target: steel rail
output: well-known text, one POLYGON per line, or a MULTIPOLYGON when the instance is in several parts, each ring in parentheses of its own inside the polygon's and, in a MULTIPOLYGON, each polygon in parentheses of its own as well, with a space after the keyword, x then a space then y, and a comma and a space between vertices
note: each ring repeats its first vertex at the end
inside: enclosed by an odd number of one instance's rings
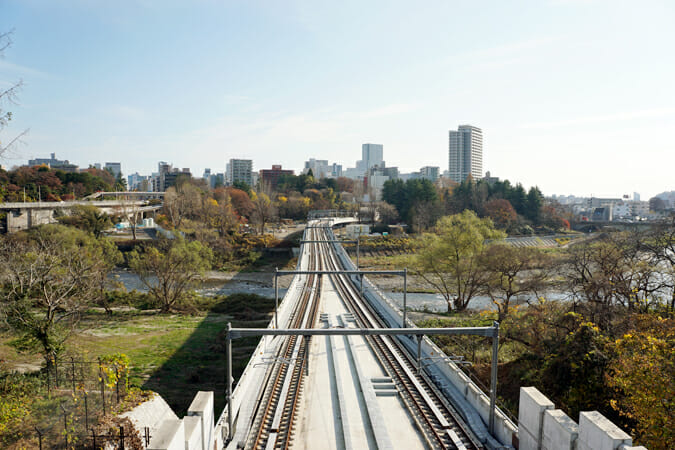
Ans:
MULTIPOLYGON (((371 338, 376 347, 379 347, 381 362, 396 374, 403 387, 409 395, 415 409, 419 411, 439 444, 446 447, 454 446, 461 449, 464 445, 457 435, 456 431, 465 436, 465 440, 472 446, 478 448, 483 447, 472 435, 459 416, 447 403, 442 401, 442 397, 433 387, 429 380, 422 377, 419 381, 411 369, 413 366, 412 359, 405 348, 398 341, 380 336, 375 336, 371 338), (442 405, 457 426, 454 431, 443 413, 439 411, 437 403, 442 405), (436 399, 436 403, 429 395, 429 391, 436 399), (407 363, 400 358, 407 359, 407 363)), ((333 276, 332 279, 340 285, 346 302, 350 303, 353 311, 362 323, 368 326, 375 326, 381 322, 368 303, 356 293, 356 289, 350 279, 344 276, 333 276)), ((435 329, 440 334, 474 334, 482 336, 493 336, 499 332, 492 327, 476 327, 472 329, 435 329)), ((420 336, 433 330, 425 329, 405 328, 407 329, 383 329, 392 331, 381 333, 388 336, 412 334, 420 336)), ((333 267, 339 267, 337 263, 333 260, 333 267)))
MULTIPOLYGON (((300 339, 296 336, 291 336, 284 343, 277 354, 277 362, 272 367, 267 386, 264 405, 259 405, 259 409, 254 422, 255 438, 246 446, 253 449, 287 448, 291 441, 293 424, 297 402, 302 384, 302 375, 306 370, 306 358, 309 342, 307 338, 300 339), (278 363, 279 360, 291 360, 296 361, 289 373, 289 364, 278 363)), ((289 323, 296 327, 311 326, 315 323, 318 309, 318 295, 321 279, 315 275, 310 275, 303 287, 303 291, 289 323)), ((319 267, 316 256, 310 252, 310 267, 319 267)))

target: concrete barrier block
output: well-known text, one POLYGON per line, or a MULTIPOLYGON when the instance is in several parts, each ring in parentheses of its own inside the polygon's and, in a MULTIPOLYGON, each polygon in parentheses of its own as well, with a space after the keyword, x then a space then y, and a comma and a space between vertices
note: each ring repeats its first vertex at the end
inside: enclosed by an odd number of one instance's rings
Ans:
POLYGON ((520 450, 538 450, 542 444, 543 417, 545 410, 554 409, 554 404, 538 390, 534 387, 520 387, 518 427, 519 447, 520 450))
POLYGON ((578 450, 618 450, 621 445, 632 445, 632 440, 630 436, 610 421, 597 411, 592 411, 588 412, 581 412, 579 422, 579 439, 578 450))
POLYGON ((150 443, 147 448, 147 450, 185 450, 185 441, 184 424, 182 420, 174 419, 168 419, 162 424, 154 436, 152 436, 150 443))
POLYGON ((578 425, 568 416, 561 410, 556 409, 544 411, 543 419, 542 440, 542 450, 574 450, 575 442, 578 437, 578 425))
POLYGON ((202 439, 202 446, 201 450, 208 450, 212 448, 214 436, 214 393, 211 391, 199 391, 193 400, 188 410, 187 416, 196 416, 201 418, 200 426, 202 439))
POLYGON ((155 393, 150 400, 140 404, 130 411, 120 415, 121 418, 129 418, 142 437, 144 427, 148 427, 152 437, 166 420, 178 420, 178 418, 171 408, 161 396, 155 393))
POLYGON ((201 417, 197 416, 188 416, 183 419, 185 431, 185 450, 202 450, 203 446, 201 427, 201 417))

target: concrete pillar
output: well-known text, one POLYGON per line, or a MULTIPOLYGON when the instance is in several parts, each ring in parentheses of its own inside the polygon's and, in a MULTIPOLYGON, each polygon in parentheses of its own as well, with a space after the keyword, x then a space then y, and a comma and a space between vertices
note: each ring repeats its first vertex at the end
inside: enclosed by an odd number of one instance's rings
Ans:
POLYGON ((201 450, 205 447, 202 438, 202 432, 201 427, 202 421, 200 416, 188 416, 183 418, 185 433, 185 450, 201 450))
POLYGON ((170 419, 165 421, 151 438, 150 444, 147 448, 147 450, 185 450, 185 439, 184 424, 182 420, 176 419, 170 419))
POLYGON ((597 411, 592 411, 588 412, 581 412, 579 420, 579 437, 578 450, 617 450, 623 445, 632 446, 632 440, 630 436, 610 421, 597 411))
POLYGON ((534 387, 520 387, 519 411, 518 426, 519 450, 539 450, 542 444, 543 418, 545 411, 554 409, 554 404, 538 390, 534 387))
POLYGON ((578 437, 578 425, 560 409, 544 410, 543 421, 542 444, 542 450, 575 450, 575 442, 578 437))
POLYGON ((209 450, 213 447, 214 431, 214 393, 211 391, 199 391, 188 409, 187 416, 196 416, 201 418, 201 422, 200 424, 202 448, 193 450, 209 450))

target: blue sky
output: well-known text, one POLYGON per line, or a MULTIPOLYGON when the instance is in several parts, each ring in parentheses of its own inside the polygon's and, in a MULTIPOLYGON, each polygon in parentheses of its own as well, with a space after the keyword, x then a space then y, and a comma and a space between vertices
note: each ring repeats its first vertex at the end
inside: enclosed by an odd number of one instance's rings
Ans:
POLYGON ((205 167, 222 172, 229 157, 253 158, 255 170, 278 163, 297 170, 309 156, 353 166, 363 142, 383 143, 386 163, 409 172, 428 164, 447 169, 447 131, 467 122, 484 130, 484 170, 527 186, 537 185, 547 194, 617 196, 638 191, 645 199, 664 190, 674 190, 675 142, 675 2, 566 0, 538 1, 287 1, 94 1, 0 0, 0 30, 14 29, 12 46, 0 61, 0 88, 22 79, 24 83, 11 127, 2 132, 6 137, 29 127, 30 131, 3 165, 10 166, 51 153, 85 166, 92 162, 121 161, 124 174, 153 172, 161 159, 200 175, 205 167))

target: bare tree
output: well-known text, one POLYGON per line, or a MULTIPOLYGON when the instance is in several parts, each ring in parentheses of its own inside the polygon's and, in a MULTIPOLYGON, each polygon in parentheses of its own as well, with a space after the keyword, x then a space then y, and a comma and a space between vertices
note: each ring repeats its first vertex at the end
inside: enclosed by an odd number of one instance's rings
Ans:
POLYGON ((500 243, 489 246, 480 258, 487 276, 484 290, 498 309, 499 321, 503 320, 509 313, 509 308, 513 300, 522 294, 536 294, 541 289, 548 277, 548 259, 539 249, 528 247, 519 248, 500 243))
POLYGON ((669 305, 671 312, 675 312, 675 215, 671 215, 670 217, 662 221, 649 233, 641 239, 641 248, 653 256, 656 262, 668 269, 663 272, 663 276, 669 280, 671 292, 670 305, 669 305))
POLYGON ((4 298, 0 306, 0 317, 20 335, 19 343, 22 348, 40 351, 49 365, 63 349, 66 341, 79 321, 80 314, 95 298, 101 282, 111 268, 108 257, 115 258, 115 252, 86 232, 61 225, 45 225, 24 233, 20 233, 0 240, 0 276, 4 298))
POLYGON ((159 242, 159 249, 154 247, 148 247, 142 252, 132 251, 129 256, 129 265, 139 276, 142 282, 147 286, 150 293, 159 303, 162 312, 170 312, 178 306, 200 275, 210 268, 212 253, 210 249, 204 246, 198 241, 188 242, 178 234, 172 239, 164 239, 159 242))
POLYGON ((129 198, 126 198, 120 201, 119 207, 116 208, 117 214, 123 221, 126 220, 132 233, 132 237, 134 241, 137 239, 137 230, 138 226, 142 221, 143 212, 139 202, 129 198))
MULTIPOLYGON (((8 126, 13 117, 12 112, 4 109, 2 104, 12 104, 16 105, 18 99, 17 95, 23 84, 24 83, 20 80, 8 88, 0 91, 0 132, 8 126)), ((4 156, 12 147, 20 141, 20 138, 26 134, 29 130, 26 130, 11 138, 4 140, 0 137, 0 158, 4 156)), ((12 31, 8 32, 0 33, 0 57, 4 56, 4 52, 12 43, 11 37, 12 31)))
POLYGON ((164 212, 167 216, 174 227, 179 228, 184 218, 190 219, 198 217, 202 208, 203 202, 203 192, 201 189, 189 182, 185 182, 175 187, 171 187, 166 190, 164 200, 164 212))

